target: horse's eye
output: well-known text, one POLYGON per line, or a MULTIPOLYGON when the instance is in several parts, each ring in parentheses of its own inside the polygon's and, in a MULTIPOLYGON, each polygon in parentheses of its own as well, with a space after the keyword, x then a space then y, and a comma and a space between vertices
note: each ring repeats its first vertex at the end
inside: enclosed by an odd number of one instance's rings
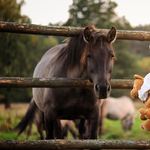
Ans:
POLYGON ((111 59, 115 57, 114 53, 113 55, 112 53, 110 56, 111 59))
POLYGON ((111 54, 112 59, 114 56, 115 58, 114 54, 111 54))

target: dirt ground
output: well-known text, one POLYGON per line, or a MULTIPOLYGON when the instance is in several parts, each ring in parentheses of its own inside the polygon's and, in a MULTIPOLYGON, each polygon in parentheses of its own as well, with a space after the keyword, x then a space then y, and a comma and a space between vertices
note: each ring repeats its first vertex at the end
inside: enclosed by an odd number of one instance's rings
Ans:
POLYGON ((26 112, 29 105, 29 103, 11 103, 11 109, 5 109, 5 108, 4 104, 0 104, 0 114, 10 114, 14 116, 24 116, 26 112))

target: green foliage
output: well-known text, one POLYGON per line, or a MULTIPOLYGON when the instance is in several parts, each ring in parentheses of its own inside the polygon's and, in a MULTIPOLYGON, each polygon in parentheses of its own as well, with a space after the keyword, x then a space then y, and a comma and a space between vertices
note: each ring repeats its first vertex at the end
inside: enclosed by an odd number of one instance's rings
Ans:
POLYGON ((111 18, 112 18, 116 15, 114 10, 117 6, 117 4, 116 3, 109 0, 105 1, 99 0, 92 1, 94 0, 73 0, 73 4, 71 5, 69 10, 70 16, 68 20, 64 25, 68 26, 72 25, 73 26, 80 26, 84 27, 88 25, 89 24, 95 25, 96 27, 107 28, 107 27, 110 28, 111 26, 111 18))
POLYGON ((25 15, 21 16, 21 13, 20 13, 22 5, 24 4, 24 0, 21 0, 20 3, 17 3, 16 0, 1 0, 0 3, 0 21, 15 22, 22 23, 24 22, 29 23, 31 22, 29 18, 26 16, 25 15))
MULTIPOLYGON (((134 74, 140 74, 140 70, 137 61, 138 60, 136 56, 132 55, 130 51, 130 41, 127 41, 117 40, 115 44, 116 60, 114 62, 114 66, 112 75, 112 79, 134 79, 134 74), (126 45, 125 46, 125 47, 122 46, 126 45)), ((130 90, 128 89, 112 89, 111 94, 112 97, 119 97, 125 95, 130 96, 130 90)))
MULTIPOLYGON (((57 39, 51 36, 47 36, 27 35, 23 34, 7 33, 0 33, 0 69, 0 76, 7 77, 32 77, 33 72, 36 65, 44 53, 50 48, 58 44, 57 39)), ((23 23, 30 23, 30 19, 26 16, 22 16, 20 10, 21 12, 21 6, 22 6, 24 2, 22 0, 19 4, 14 0, 10 0, 6 1, 0 1, 0 20, 3 21, 7 21, 23 23)), ((0 95, 4 95, 4 97, 12 101, 19 101, 17 102, 26 101, 30 101, 31 96, 32 97, 31 93, 31 89, 1 89, 0 94, 0 95)))
POLYGON ((0 121, 0 132, 7 132, 12 130, 13 129, 12 122, 10 117, 9 117, 4 120, 0 121))
POLYGON ((126 19, 127 18, 123 17, 119 18, 115 12, 115 8, 117 7, 117 3, 110 0, 102 1, 104 0, 73 0, 73 4, 70 6, 69 11, 70 16, 66 23, 64 23, 64 26, 79 26, 84 27, 90 24, 93 25, 98 28, 103 28, 108 29, 106 28, 111 28, 111 26, 115 26, 118 29, 130 29, 132 28, 130 24, 126 19))
POLYGON ((133 78, 133 74, 137 71, 137 67, 136 58, 128 52, 126 51, 122 52, 117 52, 117 56, 118 56, 116 61, 115 61, 113 73, 112 77, 114 78, 123 79, 130 79, 128 78, 132 79, 133 78))
MULTIPOLYGON (((142 41, 144 42, 138 41, 132 41, 131 50, 131 52, 135 55, 141 55, 143 57, 150 57, 150 47, 149 49, 150 42, 148 41, 142 41)), ((142 27, 142 25, 135 27, 135 29, 133 30, 140 31, 150 31, 150 24, 148 25, 143 25, 142 27)))
POLYGON ((139 59, 137 63, 138 66, 141 73, 139 74, 144 77, 146 77, 144 76, 150 72, 150 57, 144 57, 140 59, 139 59), (143 64, 144 64, 144 65, 143 66, 143 64))

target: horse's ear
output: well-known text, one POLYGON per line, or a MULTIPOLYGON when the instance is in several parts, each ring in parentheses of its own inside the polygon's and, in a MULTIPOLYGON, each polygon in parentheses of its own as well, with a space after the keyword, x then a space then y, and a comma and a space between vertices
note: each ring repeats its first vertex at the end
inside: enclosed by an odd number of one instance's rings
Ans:
POLYGON ((115 40, 117 36, 116 32, 116 28, 114 27, 112 27, 108 33, 107 35, 107 39, 109 43, 113 43, 115 40))
POLYGON ((87 27, 84 29, 83 38, 86 43, 88 43, 93 39, 93 35, 89 27, 87 27))

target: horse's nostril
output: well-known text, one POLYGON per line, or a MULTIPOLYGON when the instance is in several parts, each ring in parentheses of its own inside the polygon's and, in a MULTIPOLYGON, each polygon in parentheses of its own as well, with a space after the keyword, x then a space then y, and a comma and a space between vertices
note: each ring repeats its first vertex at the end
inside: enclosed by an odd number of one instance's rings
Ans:
POLYGON ((107 85, 107 91, 110 91, 110 87, 111 89, 110 85, 107 85))
POLYGON ((96 84, 95 87, 95 88, 98 93, 100 89, 98 84, 96 84))

